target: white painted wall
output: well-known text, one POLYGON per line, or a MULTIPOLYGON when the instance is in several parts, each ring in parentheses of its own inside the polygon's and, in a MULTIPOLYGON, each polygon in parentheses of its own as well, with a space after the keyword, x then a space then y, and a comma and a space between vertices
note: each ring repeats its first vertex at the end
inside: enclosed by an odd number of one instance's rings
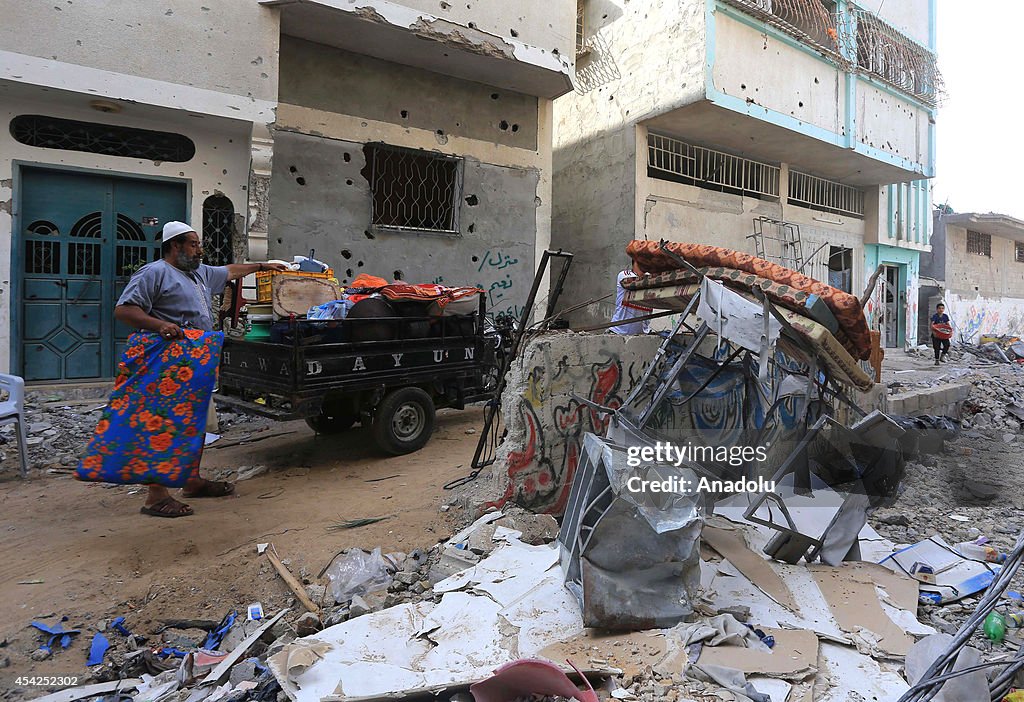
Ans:
POLYGON ((869 146, 924 166, 928 165, 929 147, 929 116, 926 111, 915 106, 907 100, 900 98, 865 81, 859 80, 857 91, 857 136, 859 141, 869 146))
POLYGON ((543 49, 549 52, 553 50, 571 61, 575 50, 575 34, 576 0, 551 0, 545 3, 534 0, 476 0, 472 2, 429 0, 397 0, 396 3, 463 26, 473 24, 476 29, 543 49))
POLYGON ((169 110, 161 117, 141 116, 130 108, 118 115, 107 115, 88 108, 85 104, 73 106, 39 100, 5 99, 0 106, 0 242, 0 371, 10 372, 11 316, 16 291, 12 289, 11 239, 19 233, 12 231, 12 212, 16 215, 18 193, 12 191, 14 162, 27 165, 85 169, 114 175, 155 176, 178 179, 190 185, 190 222, 197 225, 202 222, 202 203, 209 195, 221 192, 231 200, 237 213, 246 213, 250 155, 251 124, 245 122, 227 123, 219 120, 216 125, 169 110), (26 146, 14 141, 8 127, 10 120, 19 114, 43 114, 64 118, 175 132, 188 136, 196 144, 196 156, 187 163, 157 163, 136 159, 26 146))
POLYGON ((714 86, 721 91, 837 134, 843 131, 846 97, 844 74, 835 66, 738 21, 722 12, 715 14, 716 30, 715 61, 713 74, 714 86))
POLYGON ((278 11, 251 0, 89 0, 43 2, 20 0, 0 0, 0 49, 49 60, 263 100, 276 100, 277 80, 278 11))

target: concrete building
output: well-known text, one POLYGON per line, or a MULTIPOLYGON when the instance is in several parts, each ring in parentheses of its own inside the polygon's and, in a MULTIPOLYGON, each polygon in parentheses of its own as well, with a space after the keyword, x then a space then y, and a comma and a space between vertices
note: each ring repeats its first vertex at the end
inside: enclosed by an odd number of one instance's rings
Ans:
MULTIPOLYGON (((582 0, 575 91, 556 101, 553 244, 575 252, 586 275, 570 276, 567 303, 606 297, 625 262, 624 247, 631 238, 667 239, 719 245, 762 255, 859 295, 876 266, 883 265, 883 283, 867 307, 872 327, 881 329, 887 347, 912 343, 916 334, 918 256, 928 249, 930 198, 927 179, 934 175, 936 79, 934 0, 835 2, 827 0, 685 0, 681 2, 626 3, 616 0, 582 0)), ((595 320, 611 318, 611 302, 589 306, 586 315, 595 320)))
POLYGON ((926 344, 930 336, 929 318, 938 302, 944 302, 955 329, 954 339, 978 344, 981 336, 1024 335, 1024 221, 1004 214, 954 213, 935 209, 931 252, 921 255, 921 271, 919 339, 926 344))
POLYGON ((409 0, 226 0, 205 4, 173 0, 157 4, 122 0, 47 4, 0 0, 6 21, 0 29, 0 109, 5 127, 0 139, 0 368, 39 382, 111 377, 128 331, 113 322, 112 307, 131 272, 158 253, 157 233, 164 222, 180 218, 202 230, 208 261, 217 263, 310 253, 333 264, 343 283, 363 272, 415 282, 478 284, 488 290, 492 309, 514 311, 526 298, 537 252, 549 246, 552 99, 572 89, 574 7, 570 0, 538 5, 528 0, 481 0, 472 4, 409 0))

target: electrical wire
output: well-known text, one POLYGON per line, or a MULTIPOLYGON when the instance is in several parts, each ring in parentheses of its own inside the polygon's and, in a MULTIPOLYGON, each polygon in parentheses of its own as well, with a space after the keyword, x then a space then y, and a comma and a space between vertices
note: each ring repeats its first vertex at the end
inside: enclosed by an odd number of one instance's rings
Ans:
MULTIPOLYGON (((937 657, 922 676, 920 681, 913 685, 897 702, 927 702, 937 695, 945 681, 952 678, 947 677, 959 654, 976 629, 995 608, 1007 588, 1024 561, 1024 532, 1020 532, 1013 550, 1004 563, 997 577, 989 586, 972 615, 964 622, 945 651, 937 657)), ((1007 666, 1016 667, 1023 664, 1013 660, 1007 666)), ((1003 683, 1006 671, 995 679, 1003 683)), ((952 677, 965 674, 961 671, 953 671, 952 677)))

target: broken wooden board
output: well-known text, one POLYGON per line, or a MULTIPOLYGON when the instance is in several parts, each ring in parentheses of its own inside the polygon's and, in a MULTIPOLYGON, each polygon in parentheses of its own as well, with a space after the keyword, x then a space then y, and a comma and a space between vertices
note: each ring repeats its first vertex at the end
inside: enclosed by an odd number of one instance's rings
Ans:
MULTIPOLYGON (((858 562, 851 562, 836 567, 810 566, 811 570, 822 594, 840 628, 851 635, 856 635, 863 630, 870 632, 871 637, 864 637, 869 648, 877 648, 878 652, 892 656, 903 657, 909 651, 915 640, 889 617, 883 609, 875 585, 877 581, 893 599, 905 602, 909 595, 905 587, 889 575, 896 576, 890 571, 883 573, 877 569, 886 570, 880 565, 858 562)), ((911 606, 916 612, 916 596, 911 606)), ((911 579, 911 584, 916 588, 916 583, 911 579)))
POLYGON ((552 644, 540 650, 538 655, 557 664, 570 660, 584 671, 610 673, 613 669, 621 672, 625 679, 641 673, 648 665, 656 669, 665 662, 670 653, 667 640, 661 632, 610 633, 594 629, 588 629, 572 639, 552 644))
POLYGON ((814 632, 806 630, 775 629, 766 627, 761 630, 775 638, 775 646, 769 651, 732 645, 706 646, 702 648, 698 662, 741 670, 749 676, 756 675, 781 678, 793 681, 801 681, 814 674, 817 670, 819 648, 818 637, 814 632))
POLYGON ((767 560, 749 548, 741 531, 705 526, 702 532, 702 539, 706 542, 762 591, 777 603, 795 612, 799 607, 789 589, 767 560))

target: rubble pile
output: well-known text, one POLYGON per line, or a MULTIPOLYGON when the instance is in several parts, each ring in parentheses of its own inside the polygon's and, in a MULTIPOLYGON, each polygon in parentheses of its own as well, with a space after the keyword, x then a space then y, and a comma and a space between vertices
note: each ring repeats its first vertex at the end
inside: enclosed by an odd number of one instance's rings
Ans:
MULTIPOLYGON (((55 472, 72 472, 92 437, 107 397, 96 393, 76 393, 72 391, 51 391, 46 393, 28 392, 26 398, 26 429, 30 466, 36 470, 55 472), (97 397, 75 397, 76 394, 91 394, 97 397)), ((14 425, 0 426, 0 466, 12 474, 18 470, 18 447, 14 425)), ((256 430, 270 425, 270 420, 222 410, 217 413, 221 432, 234 427, 256 430)))

